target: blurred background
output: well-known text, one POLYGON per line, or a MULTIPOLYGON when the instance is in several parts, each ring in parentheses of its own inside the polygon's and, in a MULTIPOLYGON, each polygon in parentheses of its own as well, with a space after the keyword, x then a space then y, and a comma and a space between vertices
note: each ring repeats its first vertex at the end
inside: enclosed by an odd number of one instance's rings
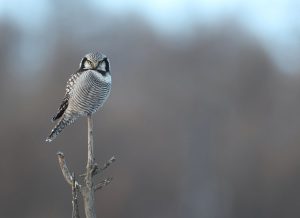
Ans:
POLYGON ((57 109, 64 94, 65 84, 71 73, 77 70, 81 58, 88 52, 100 50, 110 58, 113 80, 112 93, 102 110, 94 115, 96 153, 97 163, 102 164, 114 154, 118 159, 103 175, 115 178, 110 185, 96 193, 97 217, 190 218, 282 218, 299 217, 300 211, 300 24, 300 2, 296 0, 255 0, 251 1, 233 0, 174 1, 166 0, 140 1, 136 0, 118 1, 81 0, 77 1, 42 0, 38 1, 0 0, 0 98, 1 102, 0 145, 0 217, 6 218, 59 217, 71 217, 71 190, 64 180, 57 162, 56 151, 64 151, 70 169, 78 174, 84 173, 87 151, 87 128, 86 119, 81 119, 67 128, 51 145, 44 142, 54 124, 49 121, 57 109))

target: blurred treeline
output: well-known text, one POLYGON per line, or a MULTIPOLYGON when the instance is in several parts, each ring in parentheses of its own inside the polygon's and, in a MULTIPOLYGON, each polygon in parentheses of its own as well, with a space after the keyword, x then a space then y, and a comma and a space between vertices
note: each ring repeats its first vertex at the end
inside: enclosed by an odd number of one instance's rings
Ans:
POLYGON ((49 119, 57 109, 64 94, 65 83, 71 73, 77 69, 81 57, 90 51, 100 50, 110 57, 113 80, 112 94, 102 110, 95 115, 95 131, 96 155, 99 165, 115 154, 118 160, 104 175, 114 177, 112 184, 96 194, 98 217, 138 217, 239 218, 267 218, 298 217, 300 213, 300 77, 296 74, 284 74, 279 71, 259 42, 242 28, 228 21, 213 27, 195 26, 192 37, 162 36, 140 17, 134 15, 116 16, 84 7, 83 3, 71 5, 69 10, 59 10, 64 6, 55 1, 52 14, 38 31, 19 25, 7 17, 2 17, 0 21, 0 80, 1 120, 0 173, 1 177, 0 194, 0 217, 6 218, 15 217, 71 217, 71 190, 64 180, 57 163, 56 153, 59 149, 65 153, 69 167, 78 174, 84 171, 86 156, 86 120, 82 119, 68 128, 51 144, 46 144, 44 140, 53 126, 49 119))

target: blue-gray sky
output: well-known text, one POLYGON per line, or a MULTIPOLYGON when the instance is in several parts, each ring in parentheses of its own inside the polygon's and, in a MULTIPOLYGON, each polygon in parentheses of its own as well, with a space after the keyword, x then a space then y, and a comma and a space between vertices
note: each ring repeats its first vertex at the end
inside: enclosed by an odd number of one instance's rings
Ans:
MULTIPOLYGON (((261 40, 279 66, 288 71, 292 71, 298 68, 298 60, 300 56, 300 0, 254 0, 250 1, 236 0, 155 0, 143 0, 145 1, 133 0, 124 1, 118 0, 103 1, 95 0, 90 0, 86 2, 94 7, 104 9, 113 14, 119 15, 122 14, 135 13, 143 16, 158 30, 167 34, 189 33, 193 28, 195 21, 200 24, 209 25, 213 25, 227 18, 234 19, 261 40)), ((19 22, 24 23, 27 28, 38 28, 48 16, 49 9, 48 0, 36 0, 0 0, 0 16, 8 16, 19 22)))

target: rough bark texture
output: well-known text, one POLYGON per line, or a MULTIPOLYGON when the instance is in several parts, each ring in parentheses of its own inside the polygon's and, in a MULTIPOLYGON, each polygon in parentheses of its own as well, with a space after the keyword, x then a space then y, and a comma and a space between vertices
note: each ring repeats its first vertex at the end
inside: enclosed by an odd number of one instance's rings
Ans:
POLYGON ((73 173, 72 176, 72 218, 80 218, 79 214, 78 201, 78 187, 76 183, 75 173, 73 173))
POLYGON ((88 119, 88 157, 86 169, 85 184, 84 190, 83 188, 82 190, 82 194, 83 198, 86 217, 87 218, 96 218, 95 206, 94 205, 95 201, 93 179, 93 171, 95 171, 96 167, 94 154, 93 133, 93 123, 91 115, 89 115, 87 119, 88 119))
POLYGON ((67 182, 72 188, 72 203, 73 209, 72 214, 72 218, 79 218, 78 201, 78 193, 82 194, 84 207, 86 218, 96 218, 95 203, 95 191, 100 189, 109 184, 112 180, 112 178, 107 178, 97 184, 94 184, 93 177, 107 168, 116 160, 114 156, 107 161, 102 168, 98 168, 95 160, 93 138, 93 122, 90 114, 87 119, 88 119, 88 156, 86 168, 86 172, 81 176, 84 176, 84 184, 80 185, 78 181, 76 181, 75 177, 75 173, 71 174, 66 164, 65 158, 62 152, 57 153, 58 158, 60 167, 62 171, 64 177, 67 182))

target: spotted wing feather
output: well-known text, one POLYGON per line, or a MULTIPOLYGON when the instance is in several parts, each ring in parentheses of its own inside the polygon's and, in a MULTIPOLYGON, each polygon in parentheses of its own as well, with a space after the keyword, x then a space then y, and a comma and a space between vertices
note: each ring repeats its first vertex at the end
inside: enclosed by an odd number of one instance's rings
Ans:
POLYGON ((69 104, 69 100, 71 93, 73 87, 78 77, 80 76, 81 72, 77 72, 73 74, 72 75, 68 81, 67 82, 66 88, 66 92, 61 104, 56 114, 53 116, 52 121, 53 122, 62 117, 62 116, 67 108, 69 104))

